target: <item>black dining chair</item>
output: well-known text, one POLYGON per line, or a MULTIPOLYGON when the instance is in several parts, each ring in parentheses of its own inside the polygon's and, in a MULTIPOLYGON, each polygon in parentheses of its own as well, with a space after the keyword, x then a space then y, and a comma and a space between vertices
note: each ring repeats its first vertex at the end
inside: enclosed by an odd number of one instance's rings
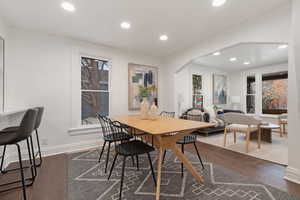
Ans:
POLYGON ((111 143, 119 142, 129 140, 133 138, 132 136, 125 132, 117 132, 113 133, 109 124, 104 122, 108 121, 108 119, 106 116, 99 114, 97 116, 101 126, 103 139, 104 139, 104 143, 101 150, 98 162, 100 163, 106 144, 108 143, 107 155, 106 160, 105 169, 105 173, 107 172, 107 168, 108 164, 110 151, 111 143))
POLYGON ((160 116, 165 117, 174 118, 175 116, 175 112, 171 112, 163 111, 160 113, 160 116))
POLYGON ((19 168, 17 168, 10 170, 6 170, 6 172, 12 171, 15 170, 20 170, 21 180, 19 180, 7 183, 0 185, 0 187, 5 187, 5 189, 4 190, 0 190, 0 192, 4 192, 9 191, 15 189, 22 188, 23 192, 23 199, 25 200, 27 199, 26 194, 26 187, 32 185, 34 181, 34 179, 36 175, 34 171, 34 165, 32 156, 34 156, 31 150, 32 146, 28 143, 30 143, 30 139, 29 139, 34 129, 36 119, 37 115, 37 110, 33 109, 28 109, 30 110, 27 110, 20 124, 20 126, 7 128, 0 131, 0 146, 4 146, 6 150, 6 145, 16 145, 17 147, 19 164, 19 168), (25 178, 21 150, 19 143, 26 140, 29 160, 30 165, 29 167, 31 170, 31 177, 27 178, 25 178), (11 185, 14 185, 21 182, 22 186, 15 186, 8 188, 7 187, 11 185), (25 182, 30 181, 29 185, 25 182))
MULTIPOLYGON (((180 145, 181 145, 181 150, 183 154, 184 152, 184 146, 188 144, 193 144, 194 147, 196 151, 197 155, 198 158, 202 166, 202 169, 205 169, 200 155, 198 149, 196 145, 197 137, 197 135, 193 133, 190 134, 179 139, 176 143, 180 145)), ((175 112, 169 112, 163 111, 161 114, 161 116, 168 117, 173 117, 175 116, 175 112)), ((181 163, 181 173, 183 177, 183 163, 181 163)), ((163 157, 163 161, 165 160, 166 152, 167 152, 165 149, 163 157)))
MULTIPOLYGON (((109 180, 112 174, 113 169, 118 156, 123 156, 121 179, 120 187, 119 200, 121 200, 122 194, 122 190, 124 178, 124 174, 126 162, 127 157, 132 157, 144 154, 147 154, 148 159, 151 170, 153 180, 155 185, 156 185, 156 181, 154 171, 150 154, 150 152, 154 151, 155 149, 151 146, 147 144, 140 140, 134 139, 135 140, 128 141, 124 141, 120 144, 115 144, 116 149, 116 153, 112 164, 108 178, 108 180, 109 180)), ((115 136, 114 132, 115 133, 126 132, 125 129, 127 128, 123 126, 123 125, 116 121, 112 122, 112 121, 108 119, 108 120, 103 123, 106 123, 110 127, 113 133, 112 135, 115 136)))

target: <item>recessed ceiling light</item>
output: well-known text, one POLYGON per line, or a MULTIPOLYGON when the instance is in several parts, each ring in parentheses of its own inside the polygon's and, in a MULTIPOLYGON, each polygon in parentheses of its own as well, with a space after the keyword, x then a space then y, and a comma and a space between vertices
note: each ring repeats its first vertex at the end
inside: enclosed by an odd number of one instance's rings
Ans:
POLYGON ((250 62, 248 61, 246 61, 242 64, 246 65, 250 65, 250 62))
POLYGON ((128 22, 122 22, 120 25, 122 29, 130 29, 131 28, 131 24, 128 22))
POLYGON ((216 52, 212 54, 215 56, 218 56, 222 54, 220 52, 216 52))
POLYGON ((168 40, 168 36, 166 35, 161 35, 160 38, 161 41, 165 41, 168 40))
POLYGON ((61 5, 62 7, 62 8, 70 12, 74 12, 75 11, 75 7, 72 3, 65 1, 64 2, 63 1, 61 5))
POLYGON ((286 44, 282 44, 284 45, 280 45, 279 44, 278 49, 284 49, 288 48, 288 45, 286 44))
POLYGON ((238 59, 234 57, 230 58, 231 63, 232 62, 234 62, 238 59))
POLYGON ((223 6, 226 2, 226 0, 213 0, 212 6, 214 7, 218 7, 223 6))

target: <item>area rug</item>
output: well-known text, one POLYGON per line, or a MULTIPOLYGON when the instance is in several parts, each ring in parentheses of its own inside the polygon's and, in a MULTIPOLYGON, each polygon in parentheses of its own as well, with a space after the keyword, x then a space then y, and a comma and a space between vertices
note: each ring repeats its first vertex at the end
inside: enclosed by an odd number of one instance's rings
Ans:
MULTIPOLYGON (((230 150, 251 156, 261 159, 269 161, 283 165, 288 165, 288 139, 285 134, 284 137, 280 137, 278 132, 272 132, 272 143, 262 142, 261 149, 257 149, 257 141, 253 140, 250 143, 250 148, 249 153, 245 152, 246 143, 244 134, 237 134, 237 143, 234 145, 233 134, 229 133, 227 137, 227 144, 226 149, 230 150)), ((212 133, 207 136, 199 135, 198 141, 209 144, 224 148, 223 146, 224 142, 224 136, 223 132, 219 133, 212 133)))
MULTIPOLYGON (((168 153, 165 160, 162 171, 161 192, 161 200, 255 200, 296 200, 297 198, 291 196, 287 193, 270 186, 259 183, 220 166, 207 162, 204 163, 206 169, 202 171, 201 165, 195 155, 187 152, 186 154, 193 165, 204 176, 205 184, 198 184, 188 171, 184 170, 184 177, 181 176, 180 167, 180 163, 173 153, 168 153)), ((109 182, 107 180, 108 174, 104 174, 105 159, 104 155, 99 165, 97 161, 99 153, 96 149, 91 151, 72 154, 69 155, 68 166, 68 200, 114 200, 118 199, 121 173, 122 158, 118 158, 115 169, 109 182)), ((146 156, 139 156, 140 168, 139 172, 128 157, 126 164, 125 176, 123 188, 123 200, 155 200, 155 187, 151 176, 149 164, 146 156)), ((151 154, 154 166, 157 166, 156 151, 151 154)), ((112 159, 109 160, 111 165, 112 159)))

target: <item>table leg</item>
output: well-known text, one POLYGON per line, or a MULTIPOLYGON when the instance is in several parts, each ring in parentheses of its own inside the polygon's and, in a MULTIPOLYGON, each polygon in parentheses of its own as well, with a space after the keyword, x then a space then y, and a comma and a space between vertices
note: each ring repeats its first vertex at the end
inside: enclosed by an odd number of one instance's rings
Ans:
POLYGON ((162 165, 163 155, 164 151, 163 148, 160 147, 159 150, 159 157, 158 161, 157 174, 157 179, 156 194, 156 200, 159 200, 160 198, 160 193, 161 177, 161 171, 162 165))
POLYGON ((199 184, 203 184, 204 182, 203 177, 199 175, 195 168, 192 165, 188 160, 186 157, 179 149, 176 145, 175 143, 174 145, 170 145, 170 149, 175 153, 178 158, 179 159, 180 159, 184 166, 193 176, 198 182, 199 184))

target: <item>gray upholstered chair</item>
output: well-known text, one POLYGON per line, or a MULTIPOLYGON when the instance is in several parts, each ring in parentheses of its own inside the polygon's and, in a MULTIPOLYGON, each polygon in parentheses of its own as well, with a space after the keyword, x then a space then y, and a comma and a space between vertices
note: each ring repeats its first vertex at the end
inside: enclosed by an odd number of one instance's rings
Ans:
POLYGON ((288 123, 288 115, 286 114, 282 114, 278 116, 278 121, 280 128, 280 137, 283 137, 283 134, 287 133, 286 132, 286 126, 288 123))
POLYGON ((248 116, 244 114, 236 113, 224 113, 224 118, 226 125, 224 133, 224 148, 226 145, 227 135, 229 131, 233 132, 234 134, 234 143, 236 143, 236 134, 239 133, 246 134, 246 153, 250 152, 249 151, 250 138, 250 134, 256 131, 258 131, 258 147, 260 150, 261 142, 261 127, 260 129, 261 120, 257 119, 252 116, 248 116))

